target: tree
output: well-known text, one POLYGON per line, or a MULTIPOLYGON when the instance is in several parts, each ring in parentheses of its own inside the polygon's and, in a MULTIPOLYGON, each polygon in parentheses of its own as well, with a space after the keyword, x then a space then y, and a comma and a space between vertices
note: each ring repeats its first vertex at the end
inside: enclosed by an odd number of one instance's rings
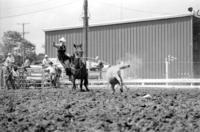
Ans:
POLYGON ((13 31, 6 31, 8 32, 4 32, 4 34, 2 38, 3 42, 3 48, 4 54, 8 54, 7 53, 12 51, 13 48, 17 46, 17 42, 21 42, 23 40, 19 32, 13 31))
POLYGON ((3 49, 3 45, 4 44, 0 43, 0 65, 4 60, 4 56, 3 49))
POLYGON ((32 48, 36 48, 34 47, 36 46, 27 40, 23 38, 22 37, 20 33, 16 31, 6 31, 8 32, 4 32, 4 34, 2 38, 3 42, 4 52, 9 53, 7 52, 12 52, 12 49, 15 47, 20 47, 23 51, 24 49, 24 45, 26 50, 25 51, 26 53, 28 48, 28 53, 32 48))
POLYGON ((4 55, 3 48, 4 47, 2 43, 0 43, 0 55, 4 55))
POLYGON ((25 58, 27 56, 32 59, 34 60, 36 57, 35 52, 34 48, 35 50, 35 45, 30 42, 27 40, 23 38, 22 37, 20 33, 16 31, 6 31, 8 32, 4 32, 4 34, 2 38, 3 42, 2 48, 5 56, 9 52, 13 52, 13 49, 18 47, 19 50, 17 51, 20 52, 17 54, 14 55, 17 56, 18 59, 16 60, 22 60, 19 58, 19 54, 20 53, 22 58, 25 58))

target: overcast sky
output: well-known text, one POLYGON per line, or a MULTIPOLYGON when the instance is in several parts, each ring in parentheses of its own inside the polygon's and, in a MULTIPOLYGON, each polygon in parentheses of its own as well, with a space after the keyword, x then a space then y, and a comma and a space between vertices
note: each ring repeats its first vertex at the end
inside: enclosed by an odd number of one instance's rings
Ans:
MULTIPOLYGON (((47 29, 61 27, 69 27, 78 26, 82 25, 83 7, 83 0, 0 0, 0 37, 2 38, 4 32, 11 30, 22 32, 22 26, 18 23, 30 23, 25 26, 25 31, 30 33, 25 35, 25 38, 35 44, 37 53, 41 53, 45 51, 42 49, 42 45, 44 45, 44 33, 43 29, 47 29)), ((155 17, 171 15, 186 14, 188 13, 187 8, 192 6, 196 10, 200 9, 200 0, 88 0, 89 8, 89 14, 90 18, 89 23, 92 24, 96 23, 97 24, 102 23, 123 21, 124 20, 134 20, 152 17, 155 17)))

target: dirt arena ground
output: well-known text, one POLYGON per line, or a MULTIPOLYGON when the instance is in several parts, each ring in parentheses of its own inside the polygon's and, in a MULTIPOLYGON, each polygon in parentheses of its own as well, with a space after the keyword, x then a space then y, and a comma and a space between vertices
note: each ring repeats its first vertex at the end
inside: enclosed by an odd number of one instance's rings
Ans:
POLYGON ((0 93, 0 131, 3 132, 9 131, 26 132, 32 131, 39 132, 53 131, 58 132, 113 132, 168 132, 200 132, 200 90, 196 89, 190 90, 189 89, 183 90, 174 89, 169 90, 165 89, 160 90, 154 89, 136 89, 124 92, 123 94, 117 93, 113 96, 110 90, 100 89, 94 89, 89 92, 72 92, 71 89, 63 88, 58 89, 28 90, 5 91, 1 89, 0 93), (151 97, 147 98, 142 97, 147 94, 151 94, 151 97))

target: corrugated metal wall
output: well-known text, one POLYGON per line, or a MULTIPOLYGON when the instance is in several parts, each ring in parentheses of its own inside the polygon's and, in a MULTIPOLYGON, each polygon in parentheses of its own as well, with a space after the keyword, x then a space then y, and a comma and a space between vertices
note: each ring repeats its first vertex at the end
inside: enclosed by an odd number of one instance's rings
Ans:
MULTIPOLYGON (((89 30, 89 56, 92 57, 99 56, 103 60, 108 62, 112 64, 116 64, 117 60, 128 58, 131 60, 132 68, 130 72, 134 72, 134 77, 141 78, 165 78, 165 56, 166 58, 169 54, 177 59, 169 63, 169 78, 180 78, 193 77, 193 52, 192 19, 191 15, 186 17, 168 19, 139 22, 128 23, 109 25, 90 27, 89 30)), ((46 46, 46 53, 51 57, 56 57, 56 50, 52 46, 53 41, 57 42, 60 37, 65 37, 67 41, 68 54, 73 52, 73 43, 82 43, 82 28, 77 28, 73 29, 54 31, 49 31, 45 32, 46 46)))
POLYGON ((194 74, 195 79, 196 78, 200 78, 200 18, 194 18, 193 23, 193 64, 194 72, 193 70, 194 74))

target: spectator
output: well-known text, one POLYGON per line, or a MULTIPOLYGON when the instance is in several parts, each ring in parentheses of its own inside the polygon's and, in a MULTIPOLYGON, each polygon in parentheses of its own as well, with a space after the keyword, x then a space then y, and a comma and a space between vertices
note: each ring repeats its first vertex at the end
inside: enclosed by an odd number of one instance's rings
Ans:
POLYGON ((16 78, 20 77, 19 76, 19 74, 17 66, 14 66, 13 69, 12 74, 13 72, 13 77, 16 78))
POLYGON ((26 72, 28 67, 29 68, 30 68, 31 62, 31 60, 27 57, 25 60, 24 64, 23 62, 23 67, 26 72))
POLYGON ((98 64, 97 67, 100 73, 99 78, 102 79, 102 70, 104 66, 103 62, 100 60, 98 56, 95 58, 98 64))
POLYGON ((55 67, 54 67, 52 62, 49 62, 49 67, 44 70, 47 71, 49 73, 51 82, 54 86, 54 80, 56 75, 56 71, 55 67))
POLYGON ((12 54, 10 53, 8 53, 8 57, 6 59, 4 63, 4 66, 9 67, 13 65, 15 61, 15 60, 12 54))
POLYGON ((42 62, 43 67, 48 67, 50 62, 51 62, 48 57, 48 55, 45 55, 45 56, 42 62))
POLYGON ((18 86, 19 73, 17 66, 14 66, 12 71, 13 79, 13 83, 15 88, 18 88, 17 84, 18 86))
POLYGON ((12 88, 15 89, 14 80, 13 79, 12 68, 15 61, 15 60, 11 53, 8 53, 8 55, 4 63, 5 69, 5 83, 7 88, 9 89, 9 81, 10 83, 12 88))

